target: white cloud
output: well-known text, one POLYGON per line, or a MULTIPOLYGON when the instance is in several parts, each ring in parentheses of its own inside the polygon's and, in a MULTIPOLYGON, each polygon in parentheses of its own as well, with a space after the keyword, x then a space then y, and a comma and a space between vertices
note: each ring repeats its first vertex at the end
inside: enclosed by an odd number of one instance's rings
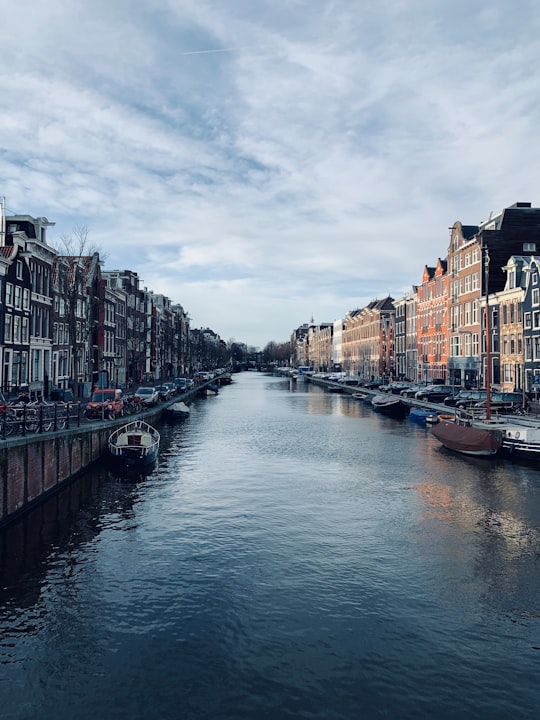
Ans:
POLYGON ((0 90, 4 102, 0 126, 0 192, 11 212, 45 215, 57 224, 52 234, 66 234, 76 225, 87 224, 91 239, 107 252, 107 266, 135 269, 149 288, 166 294, 189 310, 194 326, 208 325, 221 335, 261 346, 268 340, 287 339, 292 329, 311 317, 328 322, 377 296, 401 292, 420 281, 423 267, 446 255, 449 227, 456 219, 471 225, 519 199, 538 203, 538 106, 533 73, 539 53, 540 10, 533 1, 489 3, 414 0, 368 4, 346 0, 297 0, 289 3, 156 0, 139 8, 128 2, 28 2, 13 7, 0 28, 0 90))

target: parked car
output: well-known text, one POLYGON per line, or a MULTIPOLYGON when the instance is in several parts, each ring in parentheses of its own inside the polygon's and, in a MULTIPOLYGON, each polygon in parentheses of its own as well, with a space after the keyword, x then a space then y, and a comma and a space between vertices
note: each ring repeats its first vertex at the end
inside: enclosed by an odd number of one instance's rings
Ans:
POLYGON ((194 380, 190 378, 186 377, 178 377, 173 380, 178 392, 185 392, 190 389, 194 386, 194 380))
POLYGON ((124 402, 121 390, 112 388, 105 388, 103 389, 95 389, 86 407, 86 416, 89 418, 113 418, 123 416, 124 412, 124 402))
POLYGON ((349 386, 358 386, 360 383, 360 378, 359 378, 355 376, 343 376, 337 381, 341 384, 349 386))
POLYGON ((386 385, 380 386, 380 390, 387 393, 399 395, 405 390, 407 390, 410 386, 410 384, 403 381, 395 381, 386 385))
POLYGON ((410 384, 406 389, 401 390, 400 395, 405 397, 414 398, 417 392, 432 386, 425 383, 421 383, 417 384, 410 384))
POLYGON ((169 388, 165 385, 160 385, 155 387, 156 392, 157 391, 159 398, 160 401, 166 401, 170 399, 171 397, 171 392, 169 388))
POLYGON ((176 387, 178 392, 183 392, 187 390, 188 388, 188 379, 184 377, 176 377, 178 378, 174 378, 174 383, 176 387))
MULTIPOLYGON (((528 398, 520 392, 492 392, 490 399, 490 406, 492 411, 503 414, 514 413, 516 410, 523 409, 527 410, 529 403, 528 398)), ((487 402, 487 397, 471 406, 474 409, 482 409, 486 408, 487 402)))
POLYGON ((428 386, 416 392, 415 399, 423 401, 439 403, 444 403, 444 400, 449 396, 457 395, 461 388, 460 386, 444 385, 431 385, 433 386, 428 386))
POLYGON ((159 399, 159 395, 157 391, 154 387, 148 386, 143 386, 138 388, 134 395, 134 402, 146 406, 154 406, 158 403, 159 399))
POLYGON ((347 376, 347 372, 334 372, 329 375, 327 379, 330 381, 337 382, 341 381, 341 379, 347 376))
POLYGON ((481 390, 462 390, 455 396, 450 396, 445 399, 444 404, 448 406, 452 406, 458 409, 465 409, 473 406, 477 403, 486 399, 486 392, 481 390))
POLYGON ((168 388, 170 397, 174 397, 177 393, 178 391, 176 385, 172 382, 168 382, 164 383, 164 386, 168 388))

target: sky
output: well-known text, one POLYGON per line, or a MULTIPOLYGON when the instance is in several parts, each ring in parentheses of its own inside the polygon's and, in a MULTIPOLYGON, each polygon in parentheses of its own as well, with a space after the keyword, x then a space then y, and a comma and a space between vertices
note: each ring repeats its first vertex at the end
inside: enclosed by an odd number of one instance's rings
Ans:
POLYGON ((533 0, 185 0, 0 0, 0 196, 5 197, 6 213, 44 216, 56 224, 47 233, 51 244, 85 226, 90 243, 105 255, 105 268, 137 271, 142 285, 184 306, 194 328, 209 327, 223 338, 262 348, 270 341, 284 343, 301 324, 331 322, 375 299, 403 296, 422 279, 423 268, 447 256, 449 229, 456 220, 472 226, 519 200, 540 205, 540 85, 536 74, 540 55, 540 3, 533 0))

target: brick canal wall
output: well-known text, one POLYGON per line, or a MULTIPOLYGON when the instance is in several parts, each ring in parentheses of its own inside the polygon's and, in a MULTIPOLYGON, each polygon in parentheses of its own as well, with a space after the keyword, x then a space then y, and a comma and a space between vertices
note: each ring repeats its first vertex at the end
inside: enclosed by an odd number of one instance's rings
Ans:
POLYGON ((99 459, 105 451, 112 424, 100 423, 95 425, 56 432, 11 439, 3 442, 0 451, 0 526, 16 518, 82 472, 99 459))
POLYGON ((0 528, 10 523, 74 479, 106 454, 108 438, 113 430, 133 419, 143 419, 151 424, 160 417, 164 409, 176 401, 189 401, 209 383, 199 385, 172 400, 144 412, 117 420, 91 423, 83 422, 80 426, 56 432, 12 438, 0 442, 0 528))

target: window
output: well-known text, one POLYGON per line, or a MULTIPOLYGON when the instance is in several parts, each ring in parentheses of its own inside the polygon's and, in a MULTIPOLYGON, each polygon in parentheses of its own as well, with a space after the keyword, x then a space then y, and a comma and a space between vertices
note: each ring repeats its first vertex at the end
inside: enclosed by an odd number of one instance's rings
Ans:
POLYGON ((22 320, 22 329, 21 342, 24 343, 28 343, 29 341, 29 318, 27 317, 23 317, 22 320))
POLYGON ((501 321, 503 325, 506 325, 507 323, 507 305, 505 304, 501 305, 502 317, 501 321))
POLYGON ((511 383, 512 381, 512 364, 508 363, 504 363, 504 371, 503 375, 505 384, 506 383, 511 383))
POLYGON ((535 252, 536 250, 536 243, 523 243, 523 251, 526 252, 535 252))
POLYGON ((25 288, 24 290, 23 288, 23 299, 22 306, 24 310, 29 310, 30 308, 30 293, 29 289, 25 288))
POLYGON ((22 287, 18 285, 14 287, 14 306, 19 309, 21 309, 22 305, 22 287))
POLYGON ((13 339, 14 343, 20 343, 21 339, 21 317, 17 315, 13 317, 13 339))
POLYGON ((12 342, 12 327, 13 317, 11 314, 7 314, 5 317, 4 338, 5 342, 12 342))
POLYGON ((531 327, 531 314, 532 313, 528 312, 524 314, 524 325, 525 329, 530 329, 531 327))
POLYGON ((532 291, 532 304, 534 305, 538 305, 539 303, 540 293, 540 289, 535 287, 532 291))
POLYGON ((20 280, 23 278, 23 263, 21 260, 17 260, 16 263, 16 278, 20 280))
POLYGON ((514 324, 515 320, 515 304, 513 303, 511 303, 509 308, 510 312, 509 322, 512 324, 514 324))
POLYGON ((11 306, 13 305, 13 284, 11 283, 6 283, 6 305, 11 306))
POLYGON ((479 288, 478 277, 478 273, 474 273, 472 276, 472 288, 473 290, 477 290, 479 288))
POLYGON ((533 317, 533 328, 536 329, 540 328, 540 312, 538 311, 534 311, 532 315, 533 317))

